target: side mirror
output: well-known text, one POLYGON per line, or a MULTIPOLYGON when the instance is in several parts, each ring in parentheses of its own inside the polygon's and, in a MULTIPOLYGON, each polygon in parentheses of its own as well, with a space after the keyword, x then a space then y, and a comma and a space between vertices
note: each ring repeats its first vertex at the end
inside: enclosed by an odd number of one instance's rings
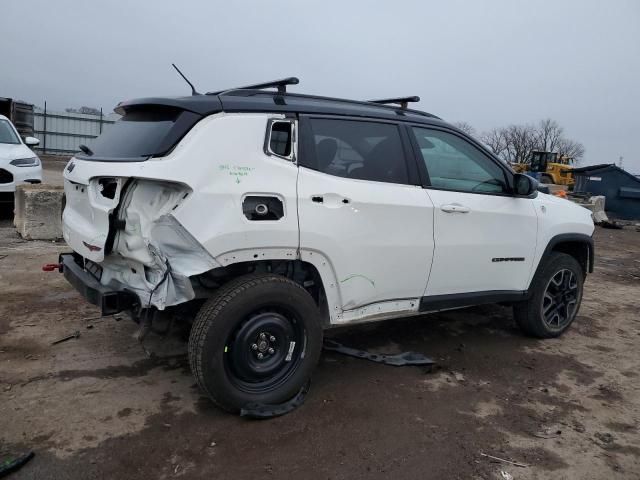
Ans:
POLYGON ((514 184, 514 193, 518 196, 522 197, 535 198, 538 192, 538 182, 533 178, 527 175, 516 173, 513 178, 514 184))
POLYGON ((38 139, 34 137, 29 136, 25 137, 24 141, 27 146, 35 146, 39 145, 40 142, 39 139, 38 139))

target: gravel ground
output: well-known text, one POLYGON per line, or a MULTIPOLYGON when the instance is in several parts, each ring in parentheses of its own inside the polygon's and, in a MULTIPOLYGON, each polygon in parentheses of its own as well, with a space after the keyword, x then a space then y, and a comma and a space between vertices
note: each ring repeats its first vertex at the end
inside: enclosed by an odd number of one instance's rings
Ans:
POLYGON ((32 448, 37 456, 11 479, 124 478, 205 478, 228 479, 257 478, 350 479, 362 478, 495 479, 507 471, 515 479, 595 479, 640 478, 640 254, 640 233, 633 228, 596 231, 597 259, 596 272, 588 278, 582 309, 573 327, 562 338, 543 341, 524 338, 514 326, 509 308, 498 306, 474 308, 330 332, 331 336, 346 344, 389 354, 412 349, 437 359, 439 368, 431 372, 415 367, 389 367, 325 352, 322 357, 305 404, 289 415, 267 421, 251 421, 219 411, 200 393, 189 371, 183 332, 174 332, 166 338, 150 336, 144 346, 154 354, 150 359, 133 337, 137 326, 125 317, 97 319, 98 311, 81 299, 57 273, 42 273, 41 264, 56 261, 65 244, 21 241, 7 220, 0 222, 0 452, 0 461, 32 448), (79 330, 81 337, 52 347, 50 341, 79 330), (523 467, 492 461, 481 452, 528 465, 523 467))

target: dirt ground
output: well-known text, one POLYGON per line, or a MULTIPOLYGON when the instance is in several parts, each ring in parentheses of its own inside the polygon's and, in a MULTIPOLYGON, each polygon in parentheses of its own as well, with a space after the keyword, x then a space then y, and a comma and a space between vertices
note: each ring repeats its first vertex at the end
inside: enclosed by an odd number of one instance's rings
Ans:
POLYGON ((265 421, 249 420, 218 411, 198 390, 188 368, 186 345, 178 331, 165 338, 150 336, 144 346, 154 354, 150 359, 133 337, 137 326, 126 317, 97 319, 98 311, 83 301, 58 273, 42 273, 41 264, 56 261, 58 253, 67 250, 61 243, 21 241, 6 219, 0 222, 0 461, 31 449, 37 455, 11 479, 125 478, 129 479, 200 478, 233 479, 256 478, 348 479, 366 478, 439 479, 502 479, 505 471, 515 479, 636 479, 640 477, 640 235, 635 228, 596 231, 597 269, 588 279, 582 309, 572 329, 560 339, 541 341, 523 337, 513 324, 510 308, 496 306, 466 309, 405 320, 334 331, 330 335, 351 346, 387 353, 413 350, 435 358, 440 367, 431 373, 416 367, 391 367, 324 352, 304 406, 288 415, 265 421), (52 347, 51 341, 79 330, 81 337, 52 347), (492 461, 481 452, 528 465, 523 467, 492 461))

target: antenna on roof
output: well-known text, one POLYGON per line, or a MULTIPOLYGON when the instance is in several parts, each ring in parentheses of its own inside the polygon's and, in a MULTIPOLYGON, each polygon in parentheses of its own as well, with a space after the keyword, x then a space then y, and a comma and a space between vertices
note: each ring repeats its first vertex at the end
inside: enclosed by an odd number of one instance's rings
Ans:
POLYGON ((191 88, 192 92, 192 96, 199 95, 200 95, 196 90, 194 86, 180 70, 176 65, 172 63, 173 68, 177 71, 182 78, 186 81, 191 88))
POLYGON ((299 79, 296 77, 287 77, 287 78, 256 84, 228 89, 212 92, 207 92, 207 95, 218 95, 227 92, 237 90, 258 90, 268 88, 277 88, 278 93, 286 93, 286 85, 295 85, 299 83, 299 79))
POLYGON ((411 96, 407 97, 402 97, 385 99, 373 100, 369 100, 370 103, 385 104, 399 104, 401 109, 407 109, 408 103, 419 102, 421 98, 418 96, 411 96))

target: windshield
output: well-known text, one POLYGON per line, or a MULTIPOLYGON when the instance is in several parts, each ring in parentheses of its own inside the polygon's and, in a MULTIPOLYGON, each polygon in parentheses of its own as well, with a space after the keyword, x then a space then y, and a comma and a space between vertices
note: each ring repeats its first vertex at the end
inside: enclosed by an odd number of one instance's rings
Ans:
POLYGON ((119 120, 88 146, 93 153, 89 155, 80 154, 77 156, 87 160, 140 161, 159 153, 158 148, 162 145, 181 112, 174 109, 160 108, 149 108, 149 109, 129 111, 119 120))
POLYGON ((0 122, 0 143, 9 144, 19 144, 21 143, 19 138, 16 134, 14 130, 8 121, 2 119, 0 122))

